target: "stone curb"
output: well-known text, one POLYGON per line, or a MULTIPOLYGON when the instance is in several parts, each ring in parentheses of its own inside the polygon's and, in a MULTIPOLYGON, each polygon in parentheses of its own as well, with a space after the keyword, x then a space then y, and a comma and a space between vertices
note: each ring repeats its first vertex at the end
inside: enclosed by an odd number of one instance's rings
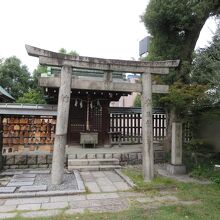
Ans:
POLYGON ((117 169, 113 170, 127 183, 130 187, 135 187, 136 186, 131 179, 122 173, 121 170, 117 169))
POLYGON ((78 170, 74 170, 73 172, 75 176, 78 188, 78 190, 86 192, 85 187, 85 186, 82 179, 79 171, 78 170))
POLYGON ((84 190, 70 190, 66 191, 54 191, 38 192, 22 193, 5 194, 0 194, 0 199, 13 198, 21 198, 36 197, 40 197, 57 196, 72 195, 81 194, 79 193, 83 193, 86 191, 84 190))

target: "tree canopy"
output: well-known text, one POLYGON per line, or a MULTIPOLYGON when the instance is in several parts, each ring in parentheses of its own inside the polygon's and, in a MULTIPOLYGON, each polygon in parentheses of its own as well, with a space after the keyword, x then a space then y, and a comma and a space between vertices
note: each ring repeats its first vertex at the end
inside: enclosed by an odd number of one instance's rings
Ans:
POLYGON ((22 96, 23 96, 24 93, 28 92, 28 90, 30 86, 30 74, 27 68, 27 66, 21 64, 21 62, 17 57, 13 56, 1 61, 0 66, 0 85, 5 89, 16 99, 22 96))

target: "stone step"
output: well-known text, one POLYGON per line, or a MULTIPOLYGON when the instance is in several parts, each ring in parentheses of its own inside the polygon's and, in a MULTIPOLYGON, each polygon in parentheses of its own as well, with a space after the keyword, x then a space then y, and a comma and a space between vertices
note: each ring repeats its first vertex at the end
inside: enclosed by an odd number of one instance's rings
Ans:
POLYGON ((70 170, 86 171, 107 171, 116 169, 120 169, 122 167, 119 165, 101 165, 97 166, 68 166, 68 170, 69 170, 72 171, 70 170))
POLYGON ((68 166, 88 166, 92 165, 90 166, 101 165, 119 165, 119 160, 117 159, 114 158, 110 159, 68 159, 68 166))

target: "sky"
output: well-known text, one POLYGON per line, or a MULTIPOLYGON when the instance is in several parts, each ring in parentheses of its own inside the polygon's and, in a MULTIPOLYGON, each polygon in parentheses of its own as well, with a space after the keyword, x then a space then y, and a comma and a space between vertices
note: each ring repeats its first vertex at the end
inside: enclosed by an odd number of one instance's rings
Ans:
MULTIPOLYGON (((118 59, 138 59, 139 41, 149 34, 141 21, 140 17, 144 12, 149 0, 18 0, 0 0, 0 17, 1 25, 0 48, 0 58, 6 58, 13 55, 17 56, 21 60, 23 64, 27 65, 31 72, 38 66, 38 59, 27 55, 25 48, 26 44, 57 52, 60 48, 64 48, 68 51, 75 50, 82 56, 96 57, 118 59)), ((206 46, 211 39, 216 28, 216 23, 213 19, 209 19, 201 32, 200 37, 197 43, 196 48, 202 47, 206 46)))

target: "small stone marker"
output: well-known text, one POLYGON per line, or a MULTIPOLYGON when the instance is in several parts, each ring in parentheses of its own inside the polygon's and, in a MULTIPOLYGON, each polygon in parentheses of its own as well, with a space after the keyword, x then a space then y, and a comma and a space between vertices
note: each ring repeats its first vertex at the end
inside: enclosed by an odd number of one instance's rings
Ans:
POLYGON ((22 186, 19 188, 19 192, 31 192, 46 191, 47 189, 47 185, 40 185, 36 186, 22 186))
POLYGON ((16 187, 0 187, 0 193, 14 193, 16 189, 16 187))
POLYGON ((7 184, 8 188, 10 186, 20 187, 18 186, 32 186, 33 185, 33 181, 31 182, 11 182, 7 184))

